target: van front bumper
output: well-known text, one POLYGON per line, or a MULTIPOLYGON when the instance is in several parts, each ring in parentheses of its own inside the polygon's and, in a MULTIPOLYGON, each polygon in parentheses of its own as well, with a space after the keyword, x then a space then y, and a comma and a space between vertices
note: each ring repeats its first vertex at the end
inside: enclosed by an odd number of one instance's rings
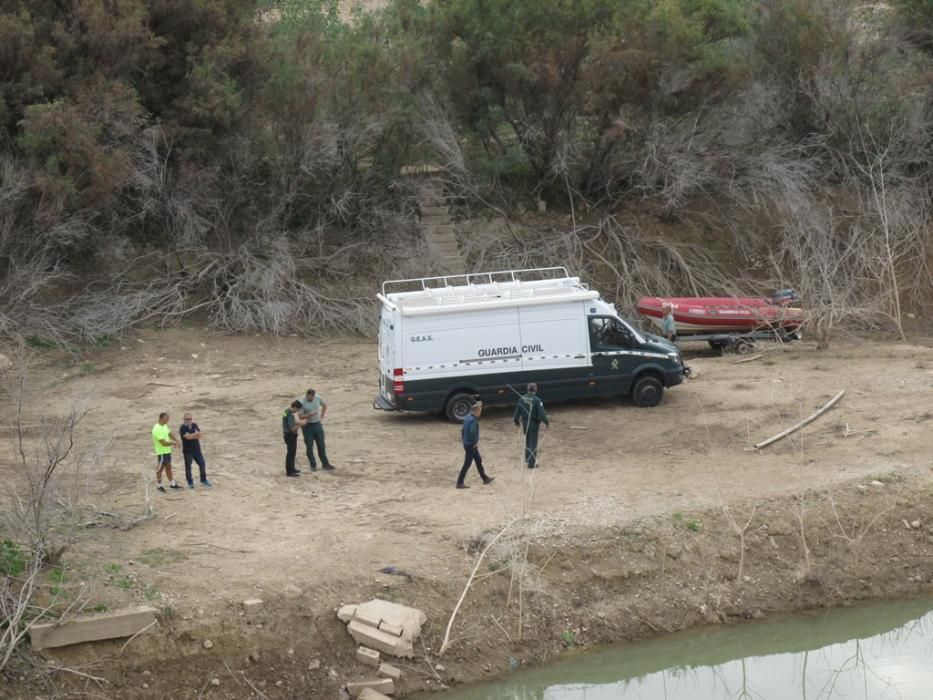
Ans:
POLYGON ((686 374, 689 373, 689 369, 684 366, 681 366, 676 369, 670 370, 666 370, 664 373, 664 383, 667 388, 683 383, 686 374))

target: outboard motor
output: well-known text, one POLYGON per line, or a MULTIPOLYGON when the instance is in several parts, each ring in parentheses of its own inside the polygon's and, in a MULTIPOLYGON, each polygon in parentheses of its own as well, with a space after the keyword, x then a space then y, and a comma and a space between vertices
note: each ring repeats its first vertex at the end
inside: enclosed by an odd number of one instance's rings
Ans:
POLYGON ((790 288, 775 291, 770 298, 770 302, 775 305, 784 306, 789 306, 797 303, 800 301, 800 297, 795 290, 790 288))

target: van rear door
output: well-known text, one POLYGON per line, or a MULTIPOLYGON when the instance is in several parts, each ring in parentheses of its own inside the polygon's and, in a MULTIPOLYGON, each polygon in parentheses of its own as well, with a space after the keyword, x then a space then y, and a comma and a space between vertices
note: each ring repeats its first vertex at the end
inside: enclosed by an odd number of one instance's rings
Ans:
POLYGON ((393 406, 397 403, 393 388, 393 371, 396 366, 396 336, 401 331, 397 327, 397 314, 387 307, 383 306, 380 317, 378 348, 379 380, 379 389, 380 397, 393 406))

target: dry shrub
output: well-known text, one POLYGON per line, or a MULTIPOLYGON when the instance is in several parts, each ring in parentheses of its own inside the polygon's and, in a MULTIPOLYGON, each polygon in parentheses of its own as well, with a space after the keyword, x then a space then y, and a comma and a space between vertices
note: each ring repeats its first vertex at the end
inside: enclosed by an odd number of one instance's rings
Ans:
POLYGON ((717 262, 699 247, 675 243, 645 234, 636 229, 622 225, 611 215, 596 224, 581 226, 572 231, 541 231, 514 237, 507 237, 493 230, 466 240, 466 251, 474 269, 514 269, 563 265, 576 274, 598 283, 600 289, 625 309, 632 309, 638 298, 648 295, 656 296, 705 295, 722 293, 731 288, 729 279, 717 262))
MULTIPOLYGON (((89 434, 86 426, 92 403, 86 398, 74 398, 61 413, 49 412, 45 395, 30 379, 28 354, 20 345, 13 368, 3 376, 4 420, 8 439, 4 448, 4 497, 0 504, 0 529, 3 533, 0 567, 3 577, 0 587, 0 672, 4 671, 19 651, 30 621, 65 603, 54 589, 49 596, 41 595, 42 574, 48 565, 58 564, 65 550, 76 541, 88 516, 92 476, 111 442, 89 434)), ((64 614, 75 612, 85 601, 79 594, 66 607, 64 614)))
POLYGON ((266 333, 272 334, 329 332, 360 333, 370 331, 374 323, 373 302, 369 299, 352 297, 344 292, 343 296, 332 296, 299 280, 296 273, 296 263, 290 251, 290 243, 284 237, 271 240, 265 247, 266 253, 261 255, 244 245, 231 254, 210 256, 210 260, 196 275, 195 284, 207 286, 206 299, 194 308, 204 308, 212 327, 227 331, 266 333))

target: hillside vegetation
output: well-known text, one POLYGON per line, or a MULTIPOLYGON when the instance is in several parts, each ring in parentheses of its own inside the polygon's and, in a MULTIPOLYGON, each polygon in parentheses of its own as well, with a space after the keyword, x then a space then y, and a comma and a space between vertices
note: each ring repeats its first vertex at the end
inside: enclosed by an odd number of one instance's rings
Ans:
POLYGON ((569 262, 578 272, 604 280, 623 303, 638 293, 705 292, 791 283, 813 308, 816 331, 825 336, 838 326, 903 325, 903 315, 929 301, 933 133, 933 1, 911 0, 871 5, 843 0, 551 0, 389 0, 382 9, 345 15, 333 0, 0 0, 0 332, 54 344, 97 341, 140 322, 203 313, 217 329, 267 332, 366 331, 373 317, 362 279, 426 271, 418 261, 416 185, 399 173, 403 165, 428 161, 444 165, 447 193, 461 221, 495 218, 507 233, 464 241, 473 263, 491 266, 569 262), (709 250, 728 250, 745 275, 726 274, 714 254, 648 233, 624 215, 637 210, 704 234, 709 250), (522 224, 522 214, 542 202, 563 224, 522 224))

